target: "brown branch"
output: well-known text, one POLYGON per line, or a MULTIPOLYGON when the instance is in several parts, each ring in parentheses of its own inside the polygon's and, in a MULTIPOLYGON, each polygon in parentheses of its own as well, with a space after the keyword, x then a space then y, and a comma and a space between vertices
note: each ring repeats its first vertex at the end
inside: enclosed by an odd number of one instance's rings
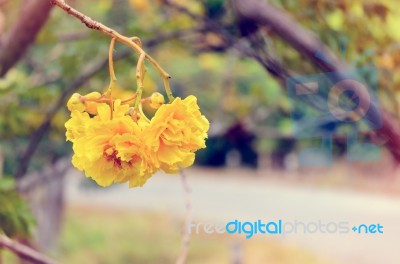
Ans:
POLYGON ((190 242, 190 238, 189 227, 191 221, 192 215, 191 194, 190 196, 191 191, 189 186, 187 180, 186 174, 184 173, 183 169, 180 169, 180 172, 183 189, 184 193, 185 209, 185 217, 183 229, 183 234, 181 248, 176 264, 182 264, 186 263, 188 252, 190 242))
POLYGON ((7 249, 11 251, 24 260, 30 261, 30 263, 37 264, 54 264, 58 263, 54 261, 45 256, 38 252, 24 245, 12 240, 4 235, 0 235, 0 249, 3 248, 7 249))
POLYGON ((226 30, 221 24, 207 17, 196 14, 191 11, 185 7, 175 3, 169 0, 164 0, 164 3, 168 6, 196 21, 200 22, 204 24, 204 28, 197 30, 200 32, 212 31, 215 33, 220 35, 225 42, 225 46, 226 50, 232 48, 240 52, 244 56, 255 60, 269 72, 272 76, 276 78, 284 84, 286 79, 291 76, 289 72, 285 69, 285 67, 276 60, 270 56, 262 56, 256 51, 251 47, 245 45, 252 41, 247 40, 249 39, 243 38, 239 39, 226 30))
MULTIPOLYGON (((341 71, 344 67, 333 53, 311 32, 304 28, 291 17, 283 11, 264 1, 252 0, 230 0, 239 19, 244 20, 249 24, 253 23, 254 25, 266 26, 295 48, 323 71, 336 73, 336 78, 343 79, 348 79, 349 76, 345 76, 341 71), (324 61, 315 55, 317 51, 323 53, 324 61)), ((376 116, 381 115, 382 119, 382 128, 376 132, 379 136, 386 140, 385 147, 390 151, 397 162, 400 162, 400 122, 384 109, 378 109, 376 105, 371 104, 372 113, 376 116)), ((359 91, 360 100, 369 100, 368 90, 364 89, 359 91)))
POLYGON ((76 10, 70 6, 63 0, 50 0, 51 3, 59 7, 66 12, 79 20, 89 28, 99 31, 105 34, 130 47, 140 54, 144 54, 145 58, 153 65, 160 75, 164 80, 164 82, 168 82, 171 77, 168 73, 161 68, 161 67, 152 57, 142 50, 142 48, 130 38, 124 36, 119 33, 113 29, 110 28, 99 22, 94 20, 80 12, 76 10))
POLYGON ((65 11, 69 14, 77 18, 78 19, 89 28, 92 29, 100 31, 105 34, 110 36, 111 37, 116 37, 121 34, 119 34, 114 30, 106 26, 99 22, 92 20, 91 18, 76 10, 70 6, 63 0, 50 0, 51 5, 56 5, 65 11))
POLYGON ((46 22, 52 7, 49 2, 49 0, 32 0, 30 1, 23 1, 21 12, 19 15, 19 19, 15 26, 8 31, 1 40, 0 49, 0 77, 7 73, 8 70, 18 61, 35 39, 37 34, 46 22))
POLYGON ((251 0, 231 0, 232 6, 240 21, 246 21, 246 25, 260 25, 267 26, 288 43, 294 47, 298 51, 305 56, 316 65, 323 70, 329 72, 341 70, 344 65, 341 65, 340 61, 319 39, 315 34, 301 26, 301 25, 285 12, 270 4, 265 1, 251 0), (322 60, 316 57, 315 55, 317 51, 322 52, 328 60, 322 60))

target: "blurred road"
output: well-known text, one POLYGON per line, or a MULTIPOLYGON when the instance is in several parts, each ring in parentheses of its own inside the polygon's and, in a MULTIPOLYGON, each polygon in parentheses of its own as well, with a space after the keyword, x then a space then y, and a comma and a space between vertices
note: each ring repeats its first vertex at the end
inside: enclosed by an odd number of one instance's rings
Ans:
MULTIPOLYGON (((380 224, 384 226, 384 234, 357 234, 351 231, 345 234, 289 234, 284 237, 280 236, 264 235, 281 243, 286 243, 310 250, 324 258, 342 264, 398 264, 400 260, 400 252, 398 245, 400 238, 400 198, 387 197, 382 194, 364 193, 355 191, 312 186, 296 185, 264 176, 260 177, 254 172, 246 170, 217 170, 194 168, 186 171, 192 191, 193 222, 210 222, 222 224, 237 219, 244 221, 252 221, 260 219, 265 222, 278 220, 289 221, 317 222, 320 220, 325 223, 347 221, 351 229, 354 225, 367 224, 380 224)), ((72 169, 69 173, 67 179, 67 199, 68 203, 107 207, 147 210, 161 212, 180 216, 184 214, 183 192, 180 177, 175 175, 167 175, 160 173, 152 177, 143 188, 129 189, 127 185, 118 185, 102 190, 95 188, 81 188, 83 175, 72 169)))

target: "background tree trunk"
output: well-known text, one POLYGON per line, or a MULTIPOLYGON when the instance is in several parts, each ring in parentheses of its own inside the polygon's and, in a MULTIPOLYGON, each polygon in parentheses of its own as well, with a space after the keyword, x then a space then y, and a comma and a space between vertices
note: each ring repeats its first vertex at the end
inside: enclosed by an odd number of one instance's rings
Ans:
POLYGON ((4 34, 0 40, 0 77, 5 75, 9 69, 13 67, 15 63, 19 60, 29 47, 34 41, 38 33, 47 20, 52 6, 49 0, 30 0, 28 1, 22 1, 21 11, 17 22, 8 32, 4 34))
POLYGON ((28 175, 18 182, 18 189, 20 193, 27 198, 36 220, 36 229, 34 241, 41 251, 46 251, 54 249, 61 227, 64 208, 64 176, 70 167, 70 158, 64 158, 59 160, 55 163, 39 172, 28 175))

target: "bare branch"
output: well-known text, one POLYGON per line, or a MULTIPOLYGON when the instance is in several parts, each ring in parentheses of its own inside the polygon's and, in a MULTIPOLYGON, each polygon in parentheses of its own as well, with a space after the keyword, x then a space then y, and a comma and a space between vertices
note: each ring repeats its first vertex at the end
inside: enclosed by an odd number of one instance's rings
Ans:
POLYGON ((314 33, 304 28, 288 14, 272 5, 264 1, 252 0, 231 0, 235 12, 240 20, 244 20, 249 24, 251 23, 259 25, 267 26, 302 54, 307 57, 321 69, 328 72, 337 71, 343 68, 343 66, 333 53, 324 45, 314 33), (322 60, 314 55, 318 52, 316 51, 323 52, 327 59, 328 60, 322 60), (333 63, 329 63, 330 60, 333 63))
POLYGON ((4 235, 0 235, 0 249, 3 248, 10 250, 21 258, 25 260, 30 261, 30 263, 37 264, 54 264, 58 263, 54 261, 45 256, 38 252, 24 245, 12 240, 4 235))
POLYGON ((151 63, 158 72, 160 76, 164 79, 164 82, 168 82, 171 77, 160 65, 137 44, 130 38, 124 36, 119 33, 113 29, 110 28, 99 22, 94 20, 80 12, 76 10, 70 6, 63 0, 51 0, 52 5, 56 5, 69 14, 73 16, 79 20, 89 28, 99 31, 105 34, 130 47, 135 50, 139 54, 144 54, 145 58, 151 63))
MULTIPOLYGON (((252 0, 230 0, 240 20, 245 20, 249 23, 253 23, 262 26, 267 26, 278 35, 285 40, 323 71, 331 72, 335 72, 338 79, 346 79, 350 76, 345 76, 341 71, 344 67, 336 56, 311 32, 304 28, 286 13, 272 5, 264 1, 252 0), (317 51, 325 55, 316 57, 315 55, 317 51), (321 57, 327 58, 322 60, 321 57)), ((375 104, 371 103, 370 107, 374 116, 382 115, 382 128, 376 132, 386 141, 385 146, 390 151, 397 162, 400 162, 400 123, 393 116, 383 109, 380 111, 375 104)), ((367 89, 359 89, 360 100, 368 100, 369 97, 367 89)))
POLYGON ((199 29, 199 31, 212 31, 217 34, 221 36, 225 42, 225 46, 226 50, 232 48, 240 52, 243 56, 251 58, 255 60, 267 70, 271 75, 279 80, 284 83, 286 78, 290 77, 290 73, 286 70, 284 66, 274 59, 269 56, 262 56, 252 48, 248 46, 249 40, 245 38, 238 38, 230 33, 219 23, 213 20, 203 16, 194 13, 185 7, 168 0, 163 1, 170 7, 181 13, 186 15, 194 20, 200 22, 204 25, 203 29, 199 29))

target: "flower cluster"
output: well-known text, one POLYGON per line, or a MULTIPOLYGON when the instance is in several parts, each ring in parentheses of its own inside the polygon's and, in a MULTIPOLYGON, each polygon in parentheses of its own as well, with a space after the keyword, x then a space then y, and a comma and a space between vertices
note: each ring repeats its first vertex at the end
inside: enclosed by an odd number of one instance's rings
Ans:
POLYGON ((184 168, 192 165, 195 158, 195 153, 198 149, 205 148, 205 141, 209 127, 209 122, 201 113, 195 96, 189 96, 185 99, 175 98, 168 104, 164 104, 164 97, 157 92, 147 99, 151 106, 158 109, 150 121, 143 113, 140 106, 138 111, 123 100, 114 100, 98 93, 94 92, 83 96, 76 93, 69 99, 67 106, 71 113, 71 117, 66 123, 66 138, 73 143, 74 154, 72 158, 73 165, 102 186, 108 186, 115 182, 119 183, 128 182, 130 187, 142 186, 155 172, 161 169, 168 173, 177 173, 180 168, 184 168))

